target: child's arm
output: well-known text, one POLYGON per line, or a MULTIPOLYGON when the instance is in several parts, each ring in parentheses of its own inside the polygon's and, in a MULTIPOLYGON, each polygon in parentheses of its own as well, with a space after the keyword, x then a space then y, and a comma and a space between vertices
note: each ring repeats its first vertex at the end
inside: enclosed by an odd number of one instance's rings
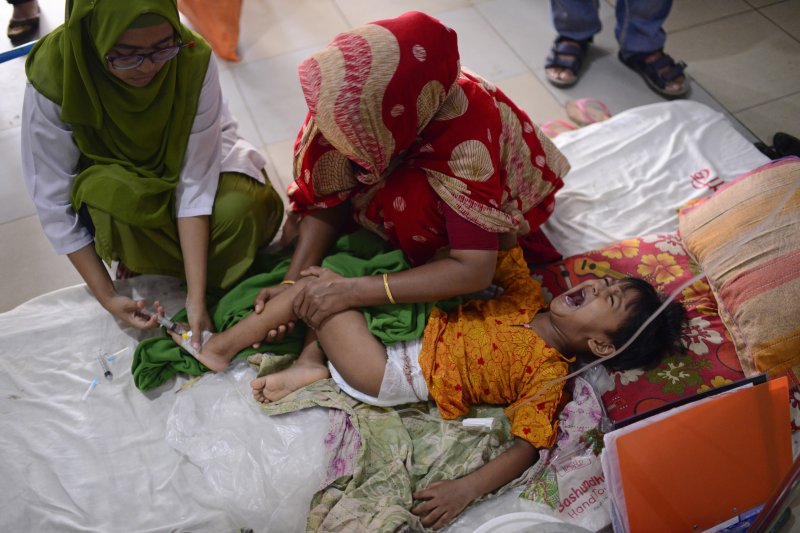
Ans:
POLYGON ((514 444, 504 452, 478 469, 461 478, 436 482, 423 489, 417 490, 413 495, 414 499, 427 500, 412 509, 412 513, 421 517, 423 526, 440 529, 453 520, 474 500, 501 487, 517 478, 528 468, 533 465, 538 457, 538 450, 526 441, 516 437, 514 444))

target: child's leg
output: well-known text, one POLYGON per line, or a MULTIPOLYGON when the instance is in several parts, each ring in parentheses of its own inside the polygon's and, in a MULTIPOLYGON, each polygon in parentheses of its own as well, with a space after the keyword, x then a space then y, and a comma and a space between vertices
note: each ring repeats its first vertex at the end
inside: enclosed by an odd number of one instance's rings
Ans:
POLYGON ((382 383, 387 361, 386 347, 369 330, 363 312, 358 310, 349 310, 338 314, 327 320, 317 333, 325 354, 345 381, 354 388, 370 396, 377 397, 382 383))
POLYGON ((263 341, 267 332, 291 321, 297 320, 292 309, 292 304, 295 297, 302 289, 306 283, 301 278, 296 284, 292 285, 276 296, 268 300, 263 310, 258 314, 252 313, 235 325, 227 330, 213 335, 202 347, 201 351, 197 354, 197 359, 207 367, 216 372, 225 370, 235 355, 252 344, 263 341))
POLYGON ((255 398, 260 401, 275 401, 294 391, 318 380, 328 378, 329 374, 326 364, 326 355, 346 381, 353 387, 371 396, 377 396, 382 382, 388 354, 383 344, 371 334, 368 328, 362 311, 348 310, 337 314, 327 320, 317 332, 324 353, 316 342, 310 342, 293 365, 282 371, 255 379, 251 383, 255 398))

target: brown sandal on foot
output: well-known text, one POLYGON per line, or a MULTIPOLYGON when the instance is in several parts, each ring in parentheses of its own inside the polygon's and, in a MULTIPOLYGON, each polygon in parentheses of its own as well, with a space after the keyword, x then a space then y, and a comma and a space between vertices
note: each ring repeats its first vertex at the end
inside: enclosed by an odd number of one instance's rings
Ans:
MULTIPOLYGON (((7 29, 7 37, 11 40, 12 44, 17 45, 26 42, 38 32, 40 23, 40 11, 37 5, 37 12, 35 16, 30 17, 23 19, 19 19, 11 18, 7 29)), ((33 1, 37 0, 28 0, 33 1)))

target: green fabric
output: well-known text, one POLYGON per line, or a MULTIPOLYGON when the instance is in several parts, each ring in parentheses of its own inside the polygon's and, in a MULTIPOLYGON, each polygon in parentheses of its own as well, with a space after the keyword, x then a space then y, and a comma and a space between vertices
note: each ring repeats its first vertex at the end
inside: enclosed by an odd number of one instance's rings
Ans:
MULTIPOLYGON (((259 248, 269 243, 279 229, 283 213, 283 202, 269 182, 263 184, 245 175, 236 173, 223 173, 220 177, 212 213, 209 221, 210 231, 209 240, 207 282, 210 287, 229 288, 244 276, 253 262, 259 248)), ((95 241, 97 249, 112 250, 111 255, 107 257, 101 256, 105 261, 120 260, 130 269, 137 273, 167 275, 184 279, 185 272, 179 238, 175 222, 160 228, 144 228, 136 225, 126 224, 104 212, 90 207, 88 211, 95 226, 95 241)))
MULTIPOLYGON (((60 106, 62 120, 72 127, 74 139, 82 154, 79 172, 73 184, 71 203, 76 212, 84 204, 109 215, 104 221, 99 216, 96 225, 101 231, 110 216, 123 222, 149 228, 163 227, 170 223, 174 207, 174 194, 211 52, 207 43, 180 23, 176 2, 172 0, 69 0, 66 7, 66 22, 38 42, 27 57, 26 70, 28 78, 37 91, 60 106), (133 87, 109 73, 104 56, 131 24, 145 13, 154 13, 169 21, 182 42, 195 41, 195 47, 184 48, 176 58, 166 63, 153 80, 145 87, 133 87)), ((102 258, 110 257, 111 251, 96 243, 102 258)))
MULTIPOLYGON (((411 266, 401 252, 390 250, 387 243, 367 230, 363 230, 341 237, 336 243, 332 253, 321 265, 345 276, 372 275, 405 270, 411 266)), ((179 373, 197 376, 209 370, 174 343, 167 335, 142 341, 135 350, 132 367, 133 380, 139 389, 145 391, 155 388, 179 373)), ((257 262, 266 271, 246 279, 228 292, 215 304, 209 299, 209 309, 217 331, 227 330, 252 312, 254 299, 261 288, 276 285, 283 279, 290 263, 290 251, 282 254, 264 256, 257 262)), ((365 309, 365 317, 372 333, 384 343, 421 338, 429 314, 434 304, 422 304, 402 304, 377 306, 365 309)), ((280 354, 297 354, 301 348, 306 329, 299 325, 293 334, 280 343, 263 344, 259 351, 280 354)), ((249 355, 257 351, 252 348, 245 348, 236 357, 249 355)), ((186 321, 185 309, 175 316, 174 320, 186 321)))
MULTIPOLYGON (((316 406, 321 406, 345 411, 360 440, 353 476, 341 476, 315 494, 312 500, 306 528, 308 532, 341 531, 362 531, 389 533, 401 530, 427 531, 410 509, 421 502, 413 500, 412 493, 436 481, 463 477, 499 455, 513 443, 508 420, 499 407, 482 406, 473 408, 468 417, 491 417, 496 420, 491 429, 463 427, 459 421, 442 421, 433 402, 413 404, 400 410, 371 406, 357 401, 341 391, 332 380, 321 380, 291 394, 279 401, 260 406, 267 415, 278 415, 316 406)), ((517 479, 494 492, 478 499, 474 503, 502 493, 526 481, 529 476, 529 470, 517 479)))

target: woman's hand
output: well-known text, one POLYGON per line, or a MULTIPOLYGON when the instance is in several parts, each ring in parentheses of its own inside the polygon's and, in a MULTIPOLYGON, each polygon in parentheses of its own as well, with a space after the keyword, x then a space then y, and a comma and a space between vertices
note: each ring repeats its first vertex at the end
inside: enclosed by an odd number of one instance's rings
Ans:
MULTIPOLYGON (((254 300, 254 314, 260 314, 263 310, 268 301, 276 297, 276 296, 289 288, 290 284, 281 284, 274 286, 261 289, 254 300)), ((277 329, 273 329, 267 332, 263 341, 267 343, 278 342, 282 341, 286 335, 294 331, 295 326, 295 322, 291 321, 286 324, 280 325, 277 329)), ((259 348, 260 343, 254 343, 252 348, 259 348)))
POLYGON ((189 326, 192 333, 191 345, 199 352, 202 347, 202 333, 205 331, 216 331, 206 308, 205 301, 194 301, 187 299, 186 307, 189 326))
POLYGON ((353 289, 358 278, 345 278, 328 269, 314 266, 301 271, 301 275, 308 278, 308 282, 302 292, 298 294, 293 303, 293 311, 300 318, 304 320, 309 327, 316 329, 328 318, 337 313, 357 306, 357 302, 354 298, 355 291, 353 289))
MULTIPOLYGON (((145 304, 144 300, 134 300, 128 297, 116 294, 106 299, 102 302, 103 307, 109 311, 114 317, 128 326, 140 329, 151 329, 159 326, 158 324, 155 313, 150 315, 142 313, 145 308, 145 304)), ((161 306, 157 301, 154 306, 161 306)))
POLYGON ((440 529, 456 518, 477 496, 463 477, 455 480, 447 480, 435 482, 423 489, 413 492, 413 498, 426 501, 412 508, 411 512, 420 517, 423 525, 435 529, 440 529))

